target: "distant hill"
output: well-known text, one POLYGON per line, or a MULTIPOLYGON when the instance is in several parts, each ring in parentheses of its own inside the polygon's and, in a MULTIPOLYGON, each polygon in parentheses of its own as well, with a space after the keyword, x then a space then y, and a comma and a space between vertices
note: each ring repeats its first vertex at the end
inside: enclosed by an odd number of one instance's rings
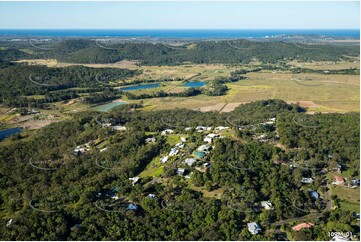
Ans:
POLYGON ((13 60, 24 58, 54 58, 61 62, 84 63, 113 63, 124 59, 129 60, 137 60, 146 65, 174 65, 187 62, 194 63, 222 63, 231 64, 248 63, 254 59, 257 59, 265 63, 272 63, 284 59, 298 59, 304 61, 320 61, 324 60, 333 61, 337 61, 344 56, 359 56, 359 46, 320 45, 309 45, 298 43, 272 42, 260 42, 244 40, 226 41, 207 41, 197 42, 180 46, 171 46, 162 44, 144 43, 128 43, 108 45, 102 44, 91 40, 81 39, 76 40, 75 39, 62 41, 56 44, 50 49, 46 51, 35 48, 31 49, 34 53, 31 55, 18 50, 4 50, 0 51, 0 59, 13 60))

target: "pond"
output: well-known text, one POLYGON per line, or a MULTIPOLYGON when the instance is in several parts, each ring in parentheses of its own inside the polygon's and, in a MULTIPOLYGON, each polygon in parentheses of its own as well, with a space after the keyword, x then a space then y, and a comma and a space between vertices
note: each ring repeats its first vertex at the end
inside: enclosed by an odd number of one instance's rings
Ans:
POLYGON ((134 86, 124 87, 125 88, 120 88, 121 91, 130 91, 141 90, 145 89, 156 88, 160 86, 160 84, 158 83, 154 83, 150 84, 142 84, 134 86))
POLYGON ((96 106, 90 109, 96 111, 104 112, 108 111, 117 106, 121 105, 126 104, 126 102, 122 102, 116 101, 117 102, 113 102, 97 106, 96 106))
POLYGON ((207 82, 187 82, 183 84, 183 87, 201 87, 205 86, 207 82))
POLYGON ((0 141, 1 141, 7 137, 17 133, 20 132, 21 132, 22 128, 9 128, 11 129, 0 130, 0 141))

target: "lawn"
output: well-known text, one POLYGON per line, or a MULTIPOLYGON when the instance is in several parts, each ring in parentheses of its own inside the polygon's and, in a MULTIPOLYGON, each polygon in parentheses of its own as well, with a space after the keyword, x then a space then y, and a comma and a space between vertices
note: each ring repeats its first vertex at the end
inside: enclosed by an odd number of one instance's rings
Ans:
POLYGON ((352 211, 353 212, 360 213, 360 204, 349 203, 345 202, 340 202, 340 206, 342 210, 352 211))
POLYGON ((155 177, 160 176, 163 172, 164 167, 160 162, 160 157, 157 157, 153 159, 139 175, 141 177, 155 177))

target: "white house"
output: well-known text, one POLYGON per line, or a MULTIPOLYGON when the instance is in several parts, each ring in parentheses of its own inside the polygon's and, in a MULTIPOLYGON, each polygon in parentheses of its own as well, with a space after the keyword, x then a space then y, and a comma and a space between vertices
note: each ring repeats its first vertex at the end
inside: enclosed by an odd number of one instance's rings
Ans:
POLYGON ((181 142, 186 142, 186 137, 182 137, 180 138, 181 142))
POLYGON ((202 146, 198 147, 197 151, 203 152, 208 150, 210 147, 209 145, 200 145, 202 146))
POLYGON ((268 210, 272 210, 273 208, 273 206, 271 202, 269 201, 261 201, 261 205, 264 209, 268 210))
POLYGON ((229 129, 229 127, 219 126, 217 127, 215 127, 215 131, 219 131, 227 129, 229 129))
POLYGON ((154 137, 150 137, 152 138, 146 138, 145 141, 147 143, 152 143, 156 142, 156 138, 154 137))
POLYGON ((213 138, 212 140, 212 138, 207 136, 207 137, 204 138, 203 141, 208 143, 212 143, 213 138))
POLYGON ((124 126, 109 126, 114 130, 121 131, 125 131, 126 129, 126 127, 124 126))
POLYGON ((148 197, 152 199, 153 199, 157 196, 154 194, 148 194, 147 198, 148 197))
POLYGON ((132 181, 132 185, 134 186, 140 179, 140 177, 133 177, 128 179, 132 181))
POLYGON ((308 184, 313 183, 314 180, 311 178, 306 178, 302 177, 301 182, 304 183, 308 184))
POLYGON ((177 168, 176 173, 179 175, 184 175, 185 171, 185 169, 183 168, 177 168))
POLYGON ((179 150, 176 148, 172 148, 169 154, 169 156, 174 156, 178 154, 179 150))
POLYGON ((163 130, 161 133, 161 135, 171 134, 175 132, 171 129, 165 129, 167 130, 163 130))
POLYGON ((194 164, 194 162, 195 164, 197 160, 194 158, 188 158, 184 160, 184 163, 188 165, 189 166, 193 166, 194 164))
POLYGON ((13 219, 11 219, 7 222, 6 227, 10 227, 12 225, 13 221, 13 219))
POLYGON ((248 228, 249 232, 253 235, 257 234, 262 231, 260 226, 257 223, 253 222, 251 223, 247 223, 248 228))
POLYGON ((177 143, 175 146, 179 148, 184 148, 185 144, 183 143, 177 143))
POLYGON ((166 163, 167 162, 169 157, 167 156, 165 156, 160 159, 160 160, 162 163, 166 163))

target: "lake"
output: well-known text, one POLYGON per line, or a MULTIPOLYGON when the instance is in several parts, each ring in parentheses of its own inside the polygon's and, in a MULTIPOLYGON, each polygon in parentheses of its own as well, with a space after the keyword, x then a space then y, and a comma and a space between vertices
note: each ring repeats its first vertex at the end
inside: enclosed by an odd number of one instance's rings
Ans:
POLYGON ((96 106, 90 109, 96 111, 104 112, 108 111, 117 106, 121 105, 126 104, 126 102, 122 102, 116 101, 117 102, 113 102, 97 106, 96 106))
POLYGON ((21 128, 9 128, 11 129, 1 130, 0 131, 0 141, 1 141, 7 137, 17 133, 21 131, 23 129, 21 128))
POLYGON ((153 83, 151 84, 142 84, 134 86, 124 87, 125 88, 120 88, 121 91, 129 91, 140 90, 154 88, 158 87, 161 85, 158 83, 153 83))
POLYGON ((201 87, 205 86, 207 82, 187 82, 183 84, 183 87, 201 87))

